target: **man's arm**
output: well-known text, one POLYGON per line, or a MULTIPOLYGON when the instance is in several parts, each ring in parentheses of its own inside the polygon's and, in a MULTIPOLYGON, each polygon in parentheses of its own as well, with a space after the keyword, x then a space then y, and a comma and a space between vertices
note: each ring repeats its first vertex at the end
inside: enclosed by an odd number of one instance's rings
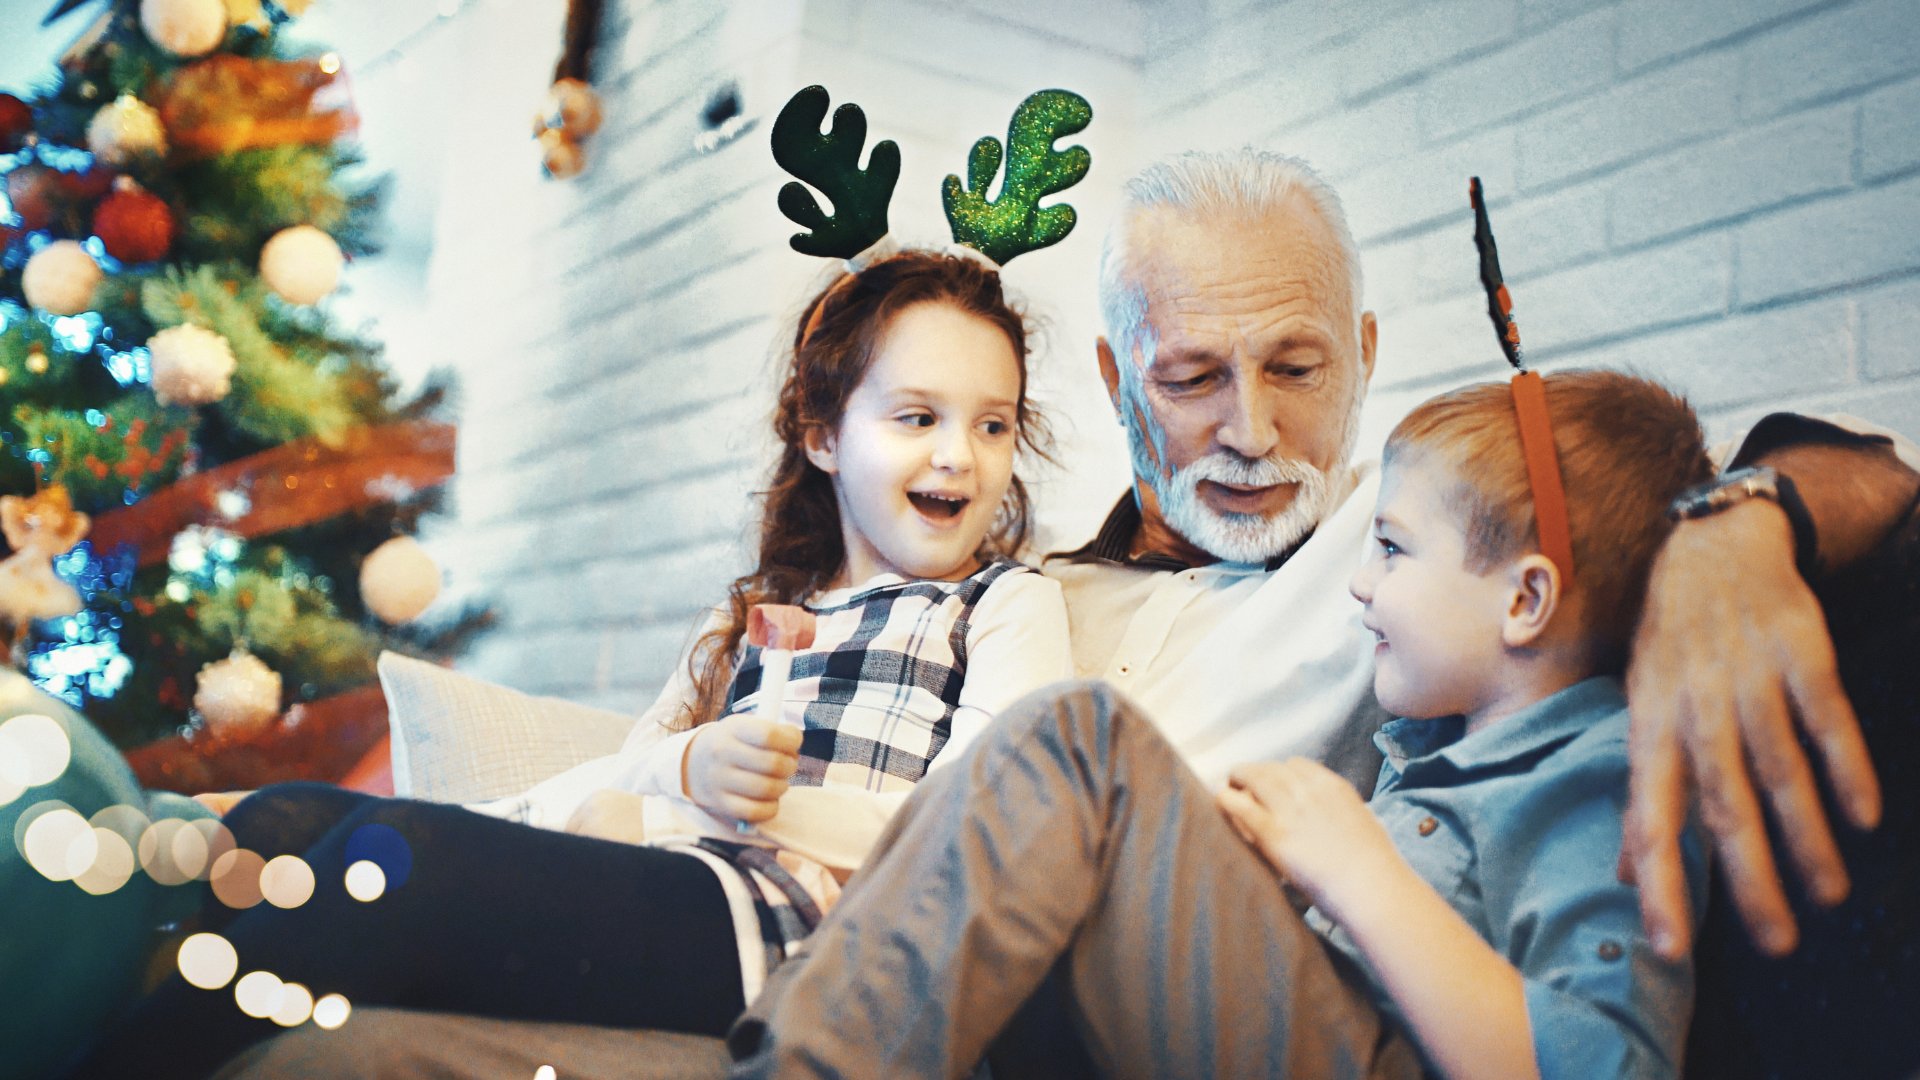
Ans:
MULTIPOLYGON (((1838 679, 1834 650, 1818 602, 1796 569, 1793 535, 1784 511, 1769 502, 1751 500, 1719 514, 1680 524, 1657 558, 1628 676, 1632 721, 1632 796, 1621 863, 1622 877, 1638 882, 1648 933, 1663 956, 1678 957, 1690 948, 1690 925, 1678 843, 1693 789, 1736 905, 1761 949, 1778 955, 1792 950, 1798 937, 1765 829, 1762 796, 1783 831, 1790 859, 1816 900, 1830 905, 1844 898, 1850 885, 1819 801, 1813 768, 1797 739, 1803 733, 1811 743, 1850 823, 1870 829, 1881 812, 1878 785, 1852 710, 1838 679)), ((1816 421, 1772 416, 1756 429, 1739 464, 1769 464, 1792 479, 1815 524, 1818 570, 1829 572, 1851 565, 1886 540, 1913 505, 1920 478, 1885 441, 1860 440, 1816 421), (1778 441, 1764 438, 1769 423, 1792 432, 1778 441)))

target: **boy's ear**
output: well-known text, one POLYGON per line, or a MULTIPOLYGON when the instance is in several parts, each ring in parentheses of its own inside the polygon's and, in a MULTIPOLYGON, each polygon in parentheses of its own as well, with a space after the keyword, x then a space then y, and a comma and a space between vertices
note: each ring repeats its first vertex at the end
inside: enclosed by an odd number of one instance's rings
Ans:
POLYGON ((816 425, 807 428, 804 435, 804 445, 806 454, 810 462, 830 476, 837 472, 837 447, 833 432, 824 426, 816 425))
POLYGON ((1508 611, 1503 621, 1503 642, 1507 647, 1518 648, 1536 644, 1564 602, 1563 585, 1557 567, 1543 554, 1533 553, 1516 560, 1507 571, 1511 587, 1508 611))

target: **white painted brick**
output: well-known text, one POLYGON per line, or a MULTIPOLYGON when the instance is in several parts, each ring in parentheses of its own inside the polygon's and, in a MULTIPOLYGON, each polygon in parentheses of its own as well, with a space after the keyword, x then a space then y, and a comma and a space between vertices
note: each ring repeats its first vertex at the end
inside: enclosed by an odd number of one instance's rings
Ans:
POLYGON ((1627 161, 1658 150, 1724 130, 1736 117, 1735 89, 1739 58, 1723 54, 1710 54, 1621 85, 1524 122, 1519 129, 1519 180, 1526 188, 1536 188, 1627 161))
MULTIPOLYGON (((1862 370, 1869 379, 1884 379, 1920 374, 1920 284, 1910 281, 1865 293, 1860 297, 1862 370)), ((1920 428, 1906 428, 1908 432, 1920 438, 1920 428)))
POLYGON ((1828 300, 1756 313, 1741 313, 1700 325, 1659 332, 1575 353, 1555 362, 1559 365, 1625 367, 1656 378, 1683 392, 1699 409, 1716 409, 1756 402, 1789 403, 1807 394, 1847 384, 1852 366, 1854 336, 1847 301, 1828 300))
POLYGON ((1122 59, 1138 59, 1144 46, 1145 10, 1141 3, 1105 0, 973 0, 970 6, 1005 22, 1103 51, 1122 59))
POLYGON ((1747 45, 1742 97, 1744 114, 1756 117, 1767 116, 1802 103, 1920 70, 1920 6, 1909 0, 1872 0, 1845 6, 1778 29, 1747 45))
MULTIPOLYGON (((1591 258, 1605 249, 1605 189, 1599 185, 1587 185, 1543 198, 1502 204, 1498 199, 1489 207, 1499 244, 1503 273, 1516 295, 1524 295, 1540 274, 1591 258)), ((1425 232, 1387 245, 1363 248, 1362 261, 1366 271, 1367 303, 1383 315, 1462 293, 1480 294, 1477 250, 1472 239, 1471 218, 1463 214, 1460 221, 1440 224, 1425 232)))
POLYGON ((1048 32, 1009 25, 1006 21, 962 7, 930 3, 923 0, 863 4, 856 27, 858 44, 863 50, 948 73, 967 81, 991 85, 1017 101, 1034 90, 1055 84, 1062 69, 1074 72, 1069 88, 1090 99, 1099 113, 1115 106, 1115 97, 1133 94, 1140 77, 1139 61, 1117 58, 1094 47, 1081 48, 1048 32))
POLYGON ((1470 233, 1442 227, 1394 242, 1362 248, 1361 261, 1365 273, 1364 304, 1384 318, 1477 285, 1477 261, 1470 233))
POLYGON ((1729 239, 1723 235, 1708 235, 1526 281, 1510 282, 1516 316, 1529 354, 1542 358, 1586 343, 1628 335, 1641 329, 1719 314, 1726 309, 1730 274, 1729 239))
POLYGON ((1350 99, 1366 96, 1386 85, 1414 80, 1468 53, 1482 51, 1511 38, 1518 27, 1518 0, 1446 0, 1419 5, 1405 15, 1366 28, 1364 35, 1340 48, 1337 66, 1342 96, 1350 99))
POLYGON ((1503 128, 1394 160, 1350 178, 1341 184, 1341 194, 1355 238, 1363 243, 1439 220, 1463 220, 1470 233, 1471 213, 1467 195, 1468 177, 1478 175, 1491 193, 1515 191, 1515 140, 1512 128, 1503 128))
POLYGON ((1332 108, 1339 100, 1331 55, 1306 57, 1273 69, 1260 79, 1246 81, 1159 115, 1150 129, 1150 144, 1157 150, 1219 149, 1240 147, 1259 137, 1261 131, 1276 131, 1332 108))
POLYGON ((1739 254, 1738 297, 1740 304, 1756 304, 1786 295, 1839 286, 1920 267, 1920 230, 1912 224, 1920 219, 1920 178, 1911 178, 1878 188, 1864 190, 1774 213, 1744 225, 1738 231, 1739 254))
MULTIPOLYGON (((1186 115, 1206 101, 1232 92, 1233 88, 1278 76, 1324 52, 1321 45, 1366 25, 1368 20, 1390 15, 1396 5, 1390 0, 1374 0, 1352 5, 1299 2, 1251 8, 1243 16, 1217 24, 1203 36, 1160 56, 1148 53, 1145 69, 1146 82, 1160 107, 1144 102, 1154 122, 1164 122, 1172 115, 1186 115)), ((1321 96, 1332 98, 1339 90, 1332 72, 1321 96)), ((1250 114, 1246 120, 1263 127, 1250 114)))
POLYGON ((1439 139, 1501 121, 1544 105, 1578 97, 1606 83, 1611 75, 1615 11, 1604 9, 1553 26, 1490 55, 1470 60, 1437 73, 1424 84, 1422 123, 1430 138, 1439 139))
POLYGON ((1522 0, 1521 13, 1521 25, 1528 30, 1565 21, 1600 6, 1611 6, 1617 0, 1522 0))
POLYGON ((1378 353, 1373 383, 1376 392, 1397 392, 1410 384, 1427 385, 1437 378, 1467 374, 1474 377, 1498 378, 1506 363, 1493 337, 1483 295, 1468 293, 1380 319, 1378 353))
POLYGON ((1343 109, 1322 119, 1299 125, 1288 124, 1266 134, 1258 143, 1305 159, 1333 183, 1359 170, 1401 157, 1418 142, 1418 89, 1408 88, 1379 98, 1362 106, 1343 109))
POLYGON ((1849 104, 1799 114, 1701 146, 1690 146, 1617 175, 1609 221, 1614 244, 1629 246, 1801 198, 1843 189, 1852 183, 1853 107, 1849 104))
POLYGON ((1707 426, 1710 437, 1719 439, 1737 436, 1766 414, 1786 408, 1822 416, 1841 414, 1857 417, 1908 435, 1920 431, 1920 379, 1908 377, 1895 382, 1870 384, 1811 394, 1779 402, 1752 406, 1714 416, 1707 426))
MULTIPOLYGON (((1544 197, 1522 197, 1509 206, 1496 201, 1490 209, 1504 274, 1515 289, 1524 289, 1531 277, 1600 255, 1607 248, 1606 209, 1611 180, 1600 180, 1565 189, 1544 197)), ((1477 265, 1468 272, 1477 276, 1477 265)))
POLYGON ((1626 0, 1620 11, 1619 66, 1626 72, 1717 42, 1721 42, 1820 3, 1822 0, 1688 0, 1684 3, 1674 3, 1669 0, 1626 0))
POLYGON ((1920 165, 1920 78, 1867 95, 1861 103, 1861 130, 1860 163, 1863 179, 1873 180, 1920 165))

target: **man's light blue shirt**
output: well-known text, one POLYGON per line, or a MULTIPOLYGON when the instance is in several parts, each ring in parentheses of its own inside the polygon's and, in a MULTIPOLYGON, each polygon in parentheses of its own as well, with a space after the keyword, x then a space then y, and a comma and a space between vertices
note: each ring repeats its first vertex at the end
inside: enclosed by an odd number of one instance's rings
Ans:
MULTIPOLYGON (((1635 889, 1616 880, 1628 776, 1626 702, 1617 680, 1596 677, 1567 688, 1514 715, 1468 736, 1461 718, 1391 721, 1374 738, 1385 757, 1371 807, 1407 861, 1482 937, 1521 972, 1536 1057, 1542 1077, 1677 1076, 1692 1005, 1692 963, 1660 960, 1644 936, 1635 889)), ((1683 845, 1694 912, 1703 910, 1707 869, 1696 836, 1683 845)), ((1314 911, 1308 920, 1371 973, 1352 938, 1314 911)), ((1373 995, 1387 1012, 1398 1015, 1375 978, 1373 995)))

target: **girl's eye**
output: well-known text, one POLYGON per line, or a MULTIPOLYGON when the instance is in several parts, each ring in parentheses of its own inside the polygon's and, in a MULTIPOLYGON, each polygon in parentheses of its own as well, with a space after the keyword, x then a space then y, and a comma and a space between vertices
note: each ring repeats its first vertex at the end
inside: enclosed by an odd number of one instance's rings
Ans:
POLYGON ((984 432, 991 436, 998 436, 1007 432, 1010 428, 1006 422, 999 420, 988 420, 982 422, 981 426, 984 432))
POLYGON ((924 428, 934 426, 935 419, 930 413, 909 413, 896 417, 900 422, 909 426, 924 428))

